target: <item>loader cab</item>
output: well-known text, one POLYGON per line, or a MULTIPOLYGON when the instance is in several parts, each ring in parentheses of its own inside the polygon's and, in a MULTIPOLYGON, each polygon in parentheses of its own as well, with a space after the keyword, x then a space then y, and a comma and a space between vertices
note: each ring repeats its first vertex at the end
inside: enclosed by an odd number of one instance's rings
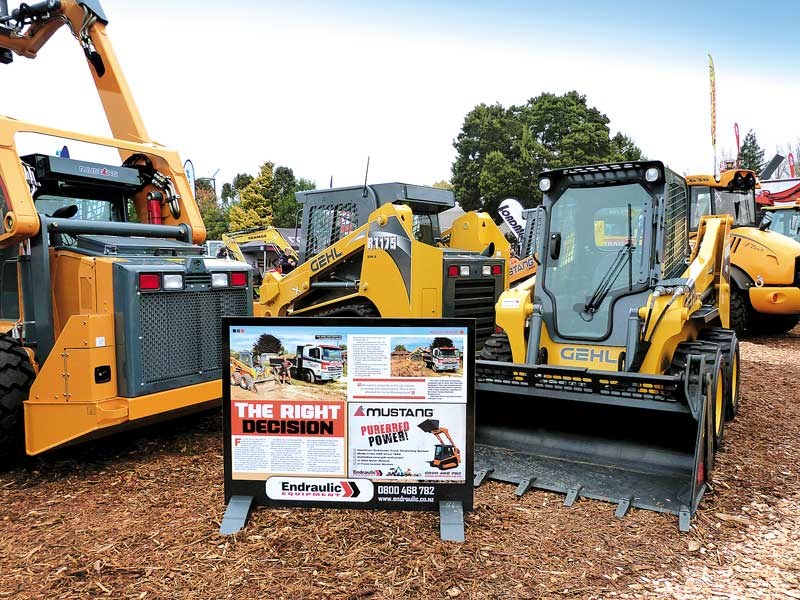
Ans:
POLYGON ((456 205, 452 191, 403 183, 387 183, 361 186, 296 192, 296 199, 303 207, 301 237, 305 240, 300 249, 300 263, 304 262, 322 250, 329 247, 367 222, 371 213, 385 204, 402 204, 410 206, 413 213, 412 233, 416 241, 431 245, 435 244, 441 233, 438 214, 456 205))
MULTIPOLYGON (((51 217, 100 222, 128 222, 128 208, 132 196, 141 190, 144 183, 138 170, 134 168, 109 166, 96 163, 40 154, 34 154, 21 157, 29 182, 33 190, 34 204, 38 213, 51 217)), ((59 245, 74 245, 74 237, 58 237, 59 245)))
MULTIPOLYGON (((536 240, 525 239, 523 243, 538 253, 541 263, 534 302, 542 306, 544 321, 553 340, 563 343, 573 340, 590 341, 604 345, 621 346, 625 344, 627 318, 631 310, 642 306, 650 292, 650 283, 656 279, 676 276, 683 268, 688 249, 686 232, 687 198, 685 183, 661 163, 654 161, 562 169, 546 172, 540 176, 539 185, 544 194, 542 207, 534 217, 539 223, 537 233, 526 232, 526 237, 536 235, 536 240)), ((616 361, 607 353, 598 352, 600 361, 611 363, 603 368, 616 367, 616 361)))
POLYGON ((800 205, 795 203, 775 206, 763 209, 771 217, 766 225, 767 230, 776 232, 800 242, 800 205))
POLYGON ((686 178, 690 191, 690 232, 697 231, 701 216, 726 214, 731 215, 734 220, 732 227, 751 227, 756 225, 756 212, 755 191, 757 184, 755 173, 751 171, 734 169, 723 173, 717 178, 709 175, 691 175, 686 178))

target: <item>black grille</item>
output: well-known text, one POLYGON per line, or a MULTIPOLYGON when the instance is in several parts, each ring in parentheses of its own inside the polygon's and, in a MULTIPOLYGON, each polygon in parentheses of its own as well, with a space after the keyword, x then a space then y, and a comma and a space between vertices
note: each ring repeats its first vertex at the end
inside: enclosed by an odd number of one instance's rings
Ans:
POLYGON ((141 339, 141 381, 137 382, 140 387, 193 375, 203 375, 199 380, 209 380, 220 376, 223 356, 221 316, 248 315, 248 288, 202 291, 142 293, 139 312, 141 339))
POLYGON ((476 318, 476 346, 479 350, 483 346, 483 342, 494 333, 496 293, 494 277, 478 280, 464 280, 460 279, 455 281, 453 315, 444 315, 460 318, 476 318))
POLYGON ((211 285, 211 273, 187 273, 185 276, 185 281, 186 285, 211 285))
POLYGON ((682 379, 678 376, 641 375, 636 373, 606 372, 550 367, 545 365, 533 366, 483 361, 476 361, 476 374, 477 390, 496 384, 507 386, 508 391, 527 395, 621 404, 647 406, 664 410, 683 412, 688 411, 682 379))

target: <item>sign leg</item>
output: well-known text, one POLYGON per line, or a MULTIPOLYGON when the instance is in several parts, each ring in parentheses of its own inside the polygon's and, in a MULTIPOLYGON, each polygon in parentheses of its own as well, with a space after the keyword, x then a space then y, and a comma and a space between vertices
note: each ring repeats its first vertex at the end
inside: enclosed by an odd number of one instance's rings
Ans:
POLYGON ((234 495, 230 499, 221 523, 220 530, 220 535, 230 535, 238 532, 245 526, 250 514, 254 498, 251 496, 244 496, 234 495))
POLYGON ((440 523, 440 538, 445 541, 465 542, 465 528, 463 510, 463 505, 461 501, 439 501, 440 523))

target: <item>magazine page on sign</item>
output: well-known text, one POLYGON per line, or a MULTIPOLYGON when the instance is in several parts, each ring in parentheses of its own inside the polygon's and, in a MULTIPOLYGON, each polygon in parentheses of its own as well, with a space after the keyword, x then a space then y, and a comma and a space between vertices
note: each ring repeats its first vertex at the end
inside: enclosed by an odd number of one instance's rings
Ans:
POLYGON ((274 331, 262 325, 230 329, 230 394, 232 475, 236 479, 264 480, 274 475, 313 476, 342 476, 346 474, 346 395, 347 383, 346 349, 343 336, 334 331, 313 331, 308 328, 281 328, 274 331))
POLYGON ((348 381, 348 401, 363 400, 392 401, 398 400, 466 403, 466 377, 464 367, 466 336, 465 330, 440 330, 425 328, 407 328, 389 333, 385 330, 372 331, 365 329, 348 336, 348 347, 352 348, 349 358, 350 374, 348 381))
POLYGON ((389 330, 361 330, 348 336, 350 376, 348 380, 348 453, 349 476, 393 481, 464 482, 465 467, 461 452, 466 442, 466 416, 467 386, 464 361, 466 346, 466 331, 429 328, 406 328, 389 330))

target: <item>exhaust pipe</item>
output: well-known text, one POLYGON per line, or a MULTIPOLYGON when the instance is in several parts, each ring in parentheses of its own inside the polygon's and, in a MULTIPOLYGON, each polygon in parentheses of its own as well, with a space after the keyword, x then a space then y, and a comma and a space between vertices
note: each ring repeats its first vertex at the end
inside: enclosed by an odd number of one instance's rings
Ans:
POLYGON ((0 18, 5 17, 3 16, 8 16, 8 5, 7 0, 0 0, 0 18))

